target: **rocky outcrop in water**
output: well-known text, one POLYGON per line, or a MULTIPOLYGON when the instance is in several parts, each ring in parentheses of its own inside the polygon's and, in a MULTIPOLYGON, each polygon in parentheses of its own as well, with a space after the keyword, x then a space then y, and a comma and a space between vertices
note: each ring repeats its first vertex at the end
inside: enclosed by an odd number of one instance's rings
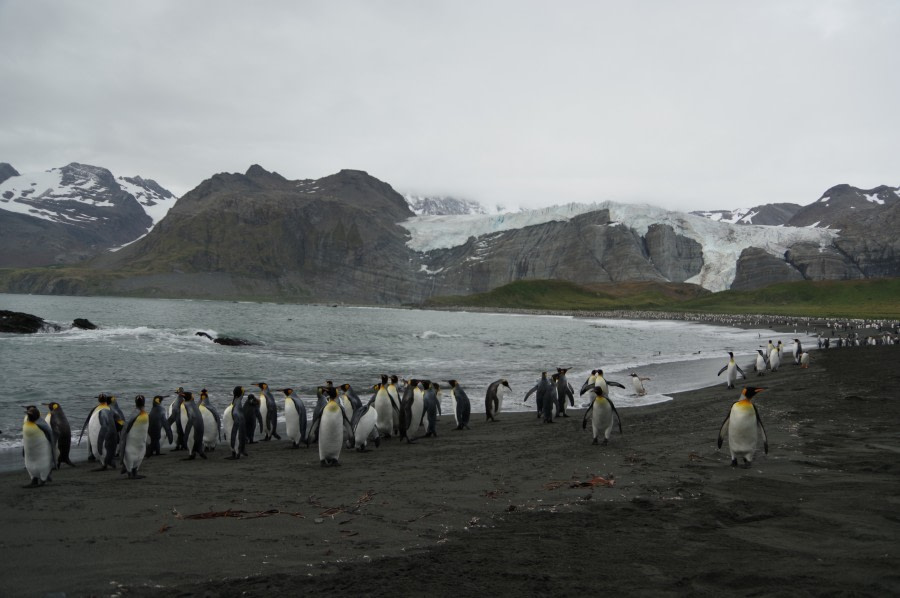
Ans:
POLYGON ((37 316, 21 312, 16 312, 5 310, 0 310, 0 333, 32 334, 38 332, 57 331, 61 328, 55 324, 49 323, 37 316))

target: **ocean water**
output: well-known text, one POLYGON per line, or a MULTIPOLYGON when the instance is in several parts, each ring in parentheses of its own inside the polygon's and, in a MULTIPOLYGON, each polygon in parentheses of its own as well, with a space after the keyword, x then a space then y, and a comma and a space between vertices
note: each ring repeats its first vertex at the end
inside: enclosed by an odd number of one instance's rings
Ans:
MULTIPOLYGON (((574 318, 570 317, 214 301, 16 295, 0 294, 0 309, 27 312, 63 326, 63 331, 28 335, 0 334, 0 369, 3 379, 0 395, 0 451, 20 451, 24 405, 39 405, 54 400, 62 405, 76 436, 100 392, 117 395, 126 415, 132 410, 134 395, 171 395, 178 386, 196 392, 205 387, 221 413, 230 402, 232 388, 266 381, 273 389, 293 387, 309 407, 315 403, 315 387, 330 378, 335 384, 350 383, 365 401, 382 373, 437 381, 458 380, 472 400, 473 422, 480 422, 486 387, 497 378, 507 378, 512 389, 503 409, 517 411, 534 410, 534 398, 522 401, 543 370, 554 371, 557 366, 571 368, 567 377, 577 391, 592 369, 603 368, 606 378, 624 383, 627 389, 611 388, 611 398, 619 408, 668 400, 671 393, 722 383, 716 374, 732 350, 742 368, 750 371, 756 349, 770 338, 789 343, 791 335, 686 322, 574 318), (195 334, 199 330, 215 336, 238 337, 258 344, 238 347, 221 346, 195 334), (630 388, 630 371, 652 379, 645 383, 649 394, 638 398, 630 388), (81 316, 101 327, 93 332, 74 329, 70 323, 81 316)), ((448 395, 444 394, 443 414, 452 418, 448 395)), ((729 390, 722 398, 734 398, 729 390)))

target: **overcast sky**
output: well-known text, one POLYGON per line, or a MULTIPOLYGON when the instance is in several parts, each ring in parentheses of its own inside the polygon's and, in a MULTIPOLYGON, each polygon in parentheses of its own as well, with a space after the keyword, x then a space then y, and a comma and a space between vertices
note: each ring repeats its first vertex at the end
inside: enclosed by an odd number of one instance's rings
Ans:
POLYGON ((771 202, 811 203, 833 184, 848 183, 864 188, 900 182, 900 2, 859 0, 685 1, 364 1, 0 0, 0 158, 23 172, 41 171, 76 161, 109 168, 116 175, 151 177, 180 196, 217 172, 243 172, 255 162, 290 179, 318 178, 348 167, 366 171, 404 193, 454 195, 493 205, 536 207, 573 201, 643 202, 679 210, 746 207, 771 202))

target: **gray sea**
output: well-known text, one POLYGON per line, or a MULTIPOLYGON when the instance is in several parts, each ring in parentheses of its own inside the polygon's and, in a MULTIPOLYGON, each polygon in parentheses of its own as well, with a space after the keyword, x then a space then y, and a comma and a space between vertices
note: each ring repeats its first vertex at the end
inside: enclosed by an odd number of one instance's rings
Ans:
MULTIPOLYGON (((577 391, 592 369, 603 368, 607 379, 624 383, 627 389, 611 388, 611 398, 619 408, 669 400, 671 393, 722 383, 724 399, 737 397, 716 374, 732 350, 746 372, 758 347, 770 338, 788 343, 792 335, 679 321, 651 321, 351 307, 214 301, 18 295, 0 294, 0 309, 31 313, 63 327, 61 331, 28 335, 0 334, 0 369, 3 379, 0 401, 0 469, 21 468, 21 431, 25 405, 39 405, 54 400, 62 405, 76 436, 100 392, 117 395, 127 415, 135 395, 171 395, 178 386, 196 392, 205 387, 221 412, 230 402, 231 388, 265 381, 273 388, 293 387, 310 407, 314 404, 316 386, 329 379, 338 384, 349 382, 365 400, 382 373, 445 382, 457 378, 473 402, 473 423, 480 422, 486 387, 497 378, 507 378, 513 391, 503 409, 521 411, 534 409, 534 398, 522 401, 543 370, 554 371, 557 366, 570 368, 568 378, 577 391), (249 346, 222 346, 195 334, 200 331, 216 336, 238 337, 256 344, 249 346), (645 383, 649 395, 637 398, 630 385, 631 370, 652 379, 645 383), (86 318, 101 327, 91 332, 71 327, 75 318, 86 318)), ((445 416, 451 416, 449 404, 444 405, 445 416)))

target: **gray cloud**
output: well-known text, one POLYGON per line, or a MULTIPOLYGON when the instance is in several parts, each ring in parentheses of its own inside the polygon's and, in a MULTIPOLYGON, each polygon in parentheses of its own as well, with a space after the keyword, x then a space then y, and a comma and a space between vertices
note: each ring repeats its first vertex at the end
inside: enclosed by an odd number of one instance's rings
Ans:
POLYGON ((344 168, 364 169, 404 192, 451 194, 514 207, 610 199, 685 209, 744 206, 773 201, 809 202, 834 183, 899 185, 897 156, 900 55, 900 5, 886 1, 653 2, 393 1, 289 2, 0 0, 0 115, 0 158, 22 171, 41 170, 76 160, 106 166, 117 174, 151 176, 180 195, 218 171, 243 171, 253 162, 292 178, 317 178, 344 168))

